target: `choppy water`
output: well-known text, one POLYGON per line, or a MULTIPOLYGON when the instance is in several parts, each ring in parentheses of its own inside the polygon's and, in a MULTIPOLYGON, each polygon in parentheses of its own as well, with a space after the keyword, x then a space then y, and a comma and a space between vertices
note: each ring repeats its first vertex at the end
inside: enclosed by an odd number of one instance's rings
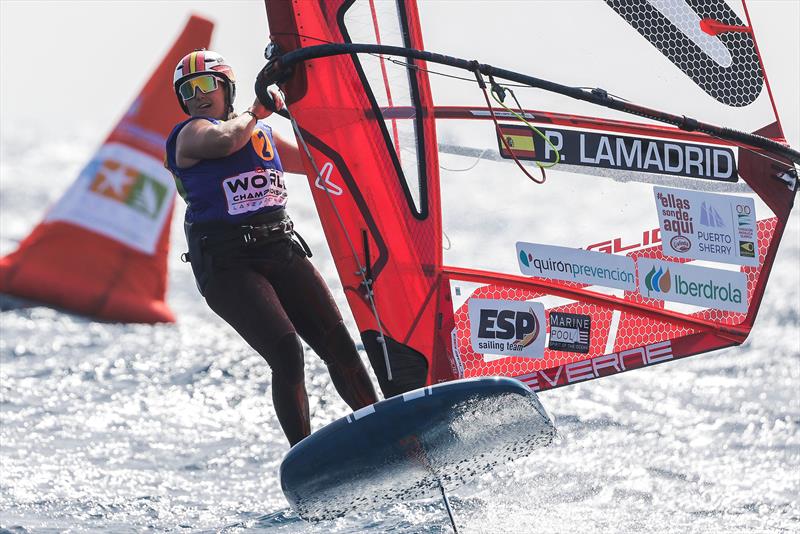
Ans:
MULTIPOLYGON (((176 259, 184 245, 176 222, 171 260, 169 302, 181 320, 175 325, 146 326, 99 323, 39 306, 0 313, 0 527, 10 532, 122 532, 167 531, 206 532, 450 532, 445 511, 438 501, 401 505, 318 524, 305 523, 286 507, 276 474, 287 445, 272 414, 269 368, 230 329, 207 309, 196 292, 188 269, 176 259)), ((540 399, 555 416, 561 437, 550 447, 457 491, 451 498, 461 533, 540 532, 800 532, 800 226, 795 215, 784 241, 754 332, 742 347, 544 393, 540 399)), ((96 132, 80 132, 49 148, 49 160, 43 161, 35 148, 41 132, 31 128, 3 141, 0 168, 0 252, 8 253, 42 216, 47 204, 58 198, 97 145, 96 132)), ((347 413, 317 358, 308 354, 307 373, 314 429, 347 413)), ((292 211, 317 253, 316 264, 335 288, 335 272, 318 231, 307 189, 298 179, 293 188, 292 211)))

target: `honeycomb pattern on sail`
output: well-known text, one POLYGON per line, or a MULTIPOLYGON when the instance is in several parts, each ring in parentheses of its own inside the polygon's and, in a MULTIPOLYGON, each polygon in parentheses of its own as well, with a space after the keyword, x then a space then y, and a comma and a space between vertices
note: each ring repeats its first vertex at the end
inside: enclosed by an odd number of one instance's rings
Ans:
POLYGON ((714 36, 705 33, 700 27, 700 20, 709 19, 729 26, 746 26, 723 0, 606 0, 607 4, 691 79, 705 92, 720 102, 735 107, 744 107, 754 102, 761 92, 764 82, 755 43, 750 33, 741 31, 726 31, 714 36))
MULTIPOLYGON (((538 380, 535 385, 527 378, 531 373, 550 370, 610 352, 630 351, 656 343, 693 334, 697 331, 691 328, 627 312, 621 312, 617 320, 616 328, 612 328, 612 308, 579 302, 556 306, 546 310, 547 323, 552 312, 591 315, 591 330, 590 349, 588 354, 564 352, 546 348, 542 359, 511 357, 485 361, 483 354, 476 353, 472 346, 467 300, 458 308, 454 310, 455 328, 455 342, 463 364, 465 377, 490 376, 495 375, 514 376, 538 390, 550 388, 546 381, 538 380)), ((481 298, 503 300, 529 300, 544 297, 546 293, 497 285, 485 285, 476 289, 470 298, 481 298)), ((689 315, 727 325, 740 325, 746 320, 746 314, 737 312, 706 308, 689 315)), ((758 221, 757 225, 759 264, 764 265, 767 250, 776 230, 778 221, 775 217, 758 221)), ((753 300, 761 267, 742 266, 741 270, 747 277, 748 301, 753 300)), ((640 258, 665 259, 661 244, 628 253, 636 261, 640 258)), ((624 300, 645 304, 654 308, 664 308, 664 301, 646 298, 637 292, 625 291, 624 300)), ((571 282, 550 281, 566 287, 581 287, 584 285, 571 282)), ((669 262, 684 263, 690 260, 670 257, 669 262)))

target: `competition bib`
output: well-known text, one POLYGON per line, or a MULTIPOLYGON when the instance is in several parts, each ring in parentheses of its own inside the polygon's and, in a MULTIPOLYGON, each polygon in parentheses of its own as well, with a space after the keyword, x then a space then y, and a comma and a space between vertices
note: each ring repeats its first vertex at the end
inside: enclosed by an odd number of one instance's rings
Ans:
POLYGON ((282 172, 274 169, 258 169, 225 179, 222 184, 226 197, 228 214, 236 215, 272 206, 284 206, 287 201, 287 194, 282 172))

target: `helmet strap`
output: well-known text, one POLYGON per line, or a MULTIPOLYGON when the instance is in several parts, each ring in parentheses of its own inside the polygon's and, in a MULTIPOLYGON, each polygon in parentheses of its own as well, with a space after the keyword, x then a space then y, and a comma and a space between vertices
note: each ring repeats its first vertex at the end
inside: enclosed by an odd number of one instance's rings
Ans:
POLYGON ((233 113, 233 106, 230 83, 226 81, 225 99, 226 107, 228 114, 233 113))

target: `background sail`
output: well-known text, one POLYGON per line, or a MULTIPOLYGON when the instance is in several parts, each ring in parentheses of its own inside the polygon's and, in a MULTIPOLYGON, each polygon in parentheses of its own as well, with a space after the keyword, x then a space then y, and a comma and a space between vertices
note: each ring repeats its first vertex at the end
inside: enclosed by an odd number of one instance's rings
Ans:
POLYGON ((172 322, 175 318, 165 302, 170 219, 173 211, 175 192, 173 179, 163 166, 165 140, 171 128, 184 117, 175 102, 171 81, 174 66, 188 50, 209 46, 213 23, 199 16, 192 16, 179 36, 128 110, 66 193, 49 211, 42 222, 22 241, 18 249, 0 260, 0 292, 34 300, 97 318, 125 322, 172 322))
MULTIPOLYGON (((317 184, 314 194, 337 267, 371 361, 381 375, 378 322, 367 302, 356 265, 367 263, 381 323, 398 366, 424 357, 427 384, 462 376, 502 375, 519 377, 535 389, 547 389, 742 343, 750 332, 795 195, 791 165, 777 157, 697 133, 683 131, 542 91, 514 87, 528 121, 538 126, 561 152, 544 185, 533 184, 510 163, 472 74, 413 61, 364 54, 313 59, 298 66, 285 86, 290 107, 330 187, 330 196, 317 184), (475 346, 471 305, 484 301, 528 303, 548 342, 540 357, 522 357, 475 346), (594 272, 612 257, 629 264, 631 285, 617 285, 601 277, 568 279, 556 272, 566 264, 553 246, 585 251, 585 269, 594 272), (659 208, 659 202, 726 207, 733 214, 720 225, 702 224, 699 208, 659 208), (552 255, 552 268, 534 272, 536 258, 527 244, 552 255), (689 219, 695 224, 663 239, 672 225, 689 219), (731 280, 724 294, 739 302, 725 302, 719 280, 731 280), (731 241, 729 252, 715 247, 714 239, 731 241), (573 337, 565 344, 555 338, 567 329, 573 337)), ((743 2, 714 2, 697 9, 684 2, 641 2, 642 17, 621 16, 614 2, 582 3, 582 16, 571 21, 568 47, 561 25, 540 23, 559 19, 563 5, 510 3, 501 29, 484 27, 486 4, 466 3, 460 8, 475 13, 456 34, 435 31, 448 8, 438 3, 361 1, 308 3, 301 14, 280 3, 266 3, 273 37, 284 52, 329 42, 388 44, 445 53, 577 86, 598 85, 630 101, 780 140, 784 138, 743 2), (678 32, 692 47, 664 47, 668 34, 678 32), (488 34, 505 36, 496 47, 475 37, 488 34), (620 35, 612 48, 601 37, 611 28, 620 35), (731 64, 748 72, 731 77, 731 64), (530 41, 530 25, 536 23, 536 41, 530 41)), ((554 152, 510 113, 502 112, 500 134, 521 146, 522 159, 554 163, 554 152)), ((316 170, 306 166, 314 186, 316 170)), ((494 322, 484 332, 499 331, 494 322)))

